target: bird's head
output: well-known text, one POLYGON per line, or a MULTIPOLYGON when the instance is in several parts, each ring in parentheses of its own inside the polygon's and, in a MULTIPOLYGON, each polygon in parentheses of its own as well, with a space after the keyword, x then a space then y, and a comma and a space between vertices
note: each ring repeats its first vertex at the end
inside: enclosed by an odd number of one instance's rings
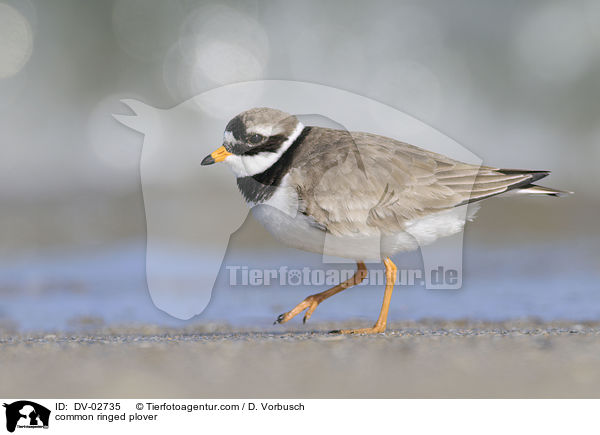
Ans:
POLYGON ((237 177, 242 177, 254 175, 263 172, 275 163, 301 133, 304 127, 300 121, 294 116, 278 110, 269 108, 254 108, 241 113, 232 119, 226 126, 223 139, 223 145, 202 160, 202 165, 208 165, 223 161, 227 163, 237 177))

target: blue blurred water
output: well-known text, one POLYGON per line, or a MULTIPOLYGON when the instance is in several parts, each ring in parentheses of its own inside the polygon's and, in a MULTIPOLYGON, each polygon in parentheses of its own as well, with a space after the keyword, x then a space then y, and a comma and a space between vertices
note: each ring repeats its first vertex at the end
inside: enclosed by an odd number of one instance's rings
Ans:
MULTIPOLYGON (((304 267, 323 268, 320 256, 291 250, 262 254, 245 251, 229 252, 217 279, 210 304, 202 314, 188 321, 176 319, 156 308, 149 297, 145 282, 144 243, 131 243, 78 253, 48 252, 0 266, 0 324, 23 331, 40 331, 71 330, 98 326, 146 324, 178 326, 212 322, 249 326, 259 329, 286 328, 282 326, 273 327, 272 322, 278 314, 288 310, 308 295, 321 290, 327 286, 281 286, 276 282, 269 286, 230 286, 228 265, 245 265, 250 267, 275 269, 283 265, 300 269, 304 267)), ((580 240, 558 245, 553 244, 515 247, 465 246, 463 288, 459 290, 426 290, 421 286, 400 286, 394 291, 389 320, 449 319, 500 320, 531 318, 545 320, 600 321, 600 269, 598 265, 598 240, 580 240)), ((321 305, 312 317, 313 321, 336 321, 360 318, 373 320, 377 317, 383 292, 381 286, 362 285, 346 291, 321 305)), ((417 252, 394 258, 399 267, 419 266, 420 257, 417 252)), ((352 264, 332 265, 341 269, 353 269, 352 264)))

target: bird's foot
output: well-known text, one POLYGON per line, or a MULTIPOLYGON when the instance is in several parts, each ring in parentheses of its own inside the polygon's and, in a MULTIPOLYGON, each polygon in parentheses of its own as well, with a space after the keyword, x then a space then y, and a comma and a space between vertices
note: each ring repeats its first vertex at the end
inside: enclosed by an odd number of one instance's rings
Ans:
POLYGON ((384 333, 386 330, 386 325, 376 325, 370 328, 351 329, 335 330, 329 332, 335 334, 350 334, 354 335, 373 334, 384 333))
POLYGON ((324 298, 319 297, 319 294, 309 296, 297 305, 291 310, 278 316, 274 324, 282 324, 287 322, 303 311, 307 310, 303 318, 303 323, 310 319, 310 318, 317 307, 324 299, 324 298))

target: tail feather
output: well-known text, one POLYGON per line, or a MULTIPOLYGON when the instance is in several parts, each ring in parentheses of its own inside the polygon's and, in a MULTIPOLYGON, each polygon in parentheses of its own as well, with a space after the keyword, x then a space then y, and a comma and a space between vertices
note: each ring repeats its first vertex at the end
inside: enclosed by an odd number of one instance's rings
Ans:
POLYGON ((536 185, 532 183, 549 175, 551 171, 533 170, 509 169, 498 169, 489 167, 485 167, 479 173, 474 184, 471 188, 471 193, 470 198, 461 202, 458 205, 468 204, 499 195, 508 196, 512 194, 531 194, 555 196, 562 196, 573 193, 536 185), (497 181, 499 174, 506 177, 497 181), (486 180, 493 177, 494 184, 486 180))
POLYGON ((513 190, 517 193, 522 194, 531 194, 555 196, 556 197, 565 196, 574 192, 564 191, 560 190, 537 185, 533 183, 549 175, 551 171, 543 170, 531 170, 509 169, 499 169, 496 171, 506 175, 520 175, 529 176, 526 182, 517 183, 514 185, 508 188, 508 190, 513 190))
POLYGON ((546 187, 533 184, 525 185, 516 191, 520 194, 524 194, 547 195, 551 196, 560 197, 568 195, 574 192, 560 190, 546 187))
POLYGON ((531 170, 509 169, 498 169, 497 172, 507 175, 521 175, 528 176, 532 177, 527 180, 532 183, 541 179, 549 175, 551 171, 545 170, 531 170))

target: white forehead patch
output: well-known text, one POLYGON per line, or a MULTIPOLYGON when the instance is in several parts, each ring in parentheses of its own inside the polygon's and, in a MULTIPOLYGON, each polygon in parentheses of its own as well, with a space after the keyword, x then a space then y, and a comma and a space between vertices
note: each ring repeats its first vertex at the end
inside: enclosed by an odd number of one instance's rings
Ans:
POLYGON ((235 139, 231 131, 225 131, 224 134, 223 141, 227 143, 231 143, 235 142, 235 139))

